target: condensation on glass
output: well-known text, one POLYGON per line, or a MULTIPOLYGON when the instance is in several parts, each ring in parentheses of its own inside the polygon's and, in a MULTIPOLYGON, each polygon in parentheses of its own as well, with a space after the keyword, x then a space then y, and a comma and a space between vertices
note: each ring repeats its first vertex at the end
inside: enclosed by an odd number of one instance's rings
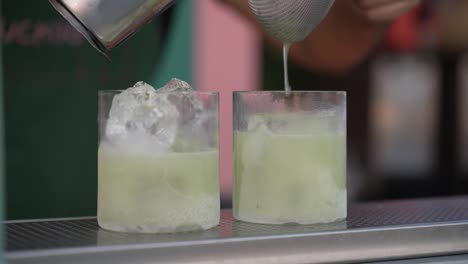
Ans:
POLYGON ((327 223, 346 219, 347 198, 346 177, 346 94, 342 92, 257 92, 234 92, 234 163, 233 208, 234 217, 239 220, 249 222, 271 224, 295 223, 304 224, 327 223))
MULTIPOLYGON (((220 206, 219 190, 218 111, 218 94, 209 92, 157 92, 154 99, 165 98, 160 102, 166 102, 166 110, 163 103, 151 107, 143 106, 132 112, 132 118, 141 118, 133 123, 129 121, 123 129, 128 129, 128 133, 120 133, 117 126, 112 126, 113 131, 109 131, 111 122, 120 122, 109 114, 117 111, 113 105, 123 106, 122 99, 115 99, 123 91, 100 91, 99 96, 98 200, 98 222, 101 227, 107 230, 126 232, 163 233, 209 229, 219 224, 220 206), (188 100, 197 100, 197 110, 190 106, 188 100), (150 123, 142 117, 153 118, 150 123)), ((126 111, 131 107, 135 107, 130 100, 120 111, 126 111)), ((129 117, 119 112, 117 117, 129 117)))

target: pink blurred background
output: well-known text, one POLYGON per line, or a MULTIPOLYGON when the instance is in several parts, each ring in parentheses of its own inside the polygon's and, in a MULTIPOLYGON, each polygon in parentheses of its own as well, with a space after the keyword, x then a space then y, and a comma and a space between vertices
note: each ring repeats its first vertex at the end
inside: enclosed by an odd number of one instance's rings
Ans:
POLYGON ((229 199, 231 193, 232 171, 232 91, 260 89, 261 67, 261 37, 258 33, 247 21, 214 0, 204 0, 202 1, 194 1, 195 23, 194 35, 196 36, 194 40, 194 86, 200 89, 215 90, 220 91, 220 139, 220 161, 221 191, 223 199, 229 199))

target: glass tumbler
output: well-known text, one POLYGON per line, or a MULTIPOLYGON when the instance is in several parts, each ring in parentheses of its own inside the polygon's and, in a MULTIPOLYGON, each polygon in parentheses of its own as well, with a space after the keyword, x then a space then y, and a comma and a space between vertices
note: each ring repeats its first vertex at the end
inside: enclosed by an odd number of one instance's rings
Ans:
POLYGON ((242 221, 267 224, 282 224, 289 223, 306 224, 329 223, 346 219, 347 209, 346 174, 346 92, 325 92, 305 91, 289 92, 245 91, 234 93, 234 155, 233 212, 235 218, 242 221))
POLYGON ((165 233, 208 229, 219 224, 220 206, 219 188, 218 115, 218 94, 214 92, 158 92, 150 97, 123 97, 123 91, 99 91, 98 198, 98 222, 101 227, 108 230, 126 232, 155 233, 165 233), (147 103, 150 99, 158 104, 147 103))

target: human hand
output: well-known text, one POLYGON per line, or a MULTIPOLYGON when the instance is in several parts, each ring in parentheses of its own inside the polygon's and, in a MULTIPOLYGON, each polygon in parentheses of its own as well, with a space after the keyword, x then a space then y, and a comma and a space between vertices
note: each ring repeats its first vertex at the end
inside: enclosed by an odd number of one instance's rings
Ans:
POLYGON ((372 22, 388 22, 406 13, 420 4, 421 0, 352 0, 355 2, 356 6, 364 16, 367 19, 372 22))

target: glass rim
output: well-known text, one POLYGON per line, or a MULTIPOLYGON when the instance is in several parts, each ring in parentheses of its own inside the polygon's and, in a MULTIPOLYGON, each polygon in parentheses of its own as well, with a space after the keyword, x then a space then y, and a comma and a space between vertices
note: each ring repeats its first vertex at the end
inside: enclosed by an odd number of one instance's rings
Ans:
MULTIPOLYGON (((202 91, 194 90, 192 91, 160 91, 157 93, 162 94, 189 94, 208 95, 219 95, 219 91, 202 91)), ((115 94, 119 94, 126 90, 127 89, 113 89, 109 90, 98 90, 98 94, 100 95, 111 94, 111 95, 115 94)), ((158 91, 158 89, 155 89, 155 91, 158 91)))
POLYGON ((298 91, 291 91, 287 92, 283 90, 268 91, 262 90, 245 90, 241 91, 233 91, 233 94, 244 94, 242 93, 249 94, 281 94, 279 93, 286 94, 284 93, 293 94, 328 94, 341 94, 345 95, 348 93, 345 91, 323 91, 319 90, 315 91, 308 90, 298 91))

